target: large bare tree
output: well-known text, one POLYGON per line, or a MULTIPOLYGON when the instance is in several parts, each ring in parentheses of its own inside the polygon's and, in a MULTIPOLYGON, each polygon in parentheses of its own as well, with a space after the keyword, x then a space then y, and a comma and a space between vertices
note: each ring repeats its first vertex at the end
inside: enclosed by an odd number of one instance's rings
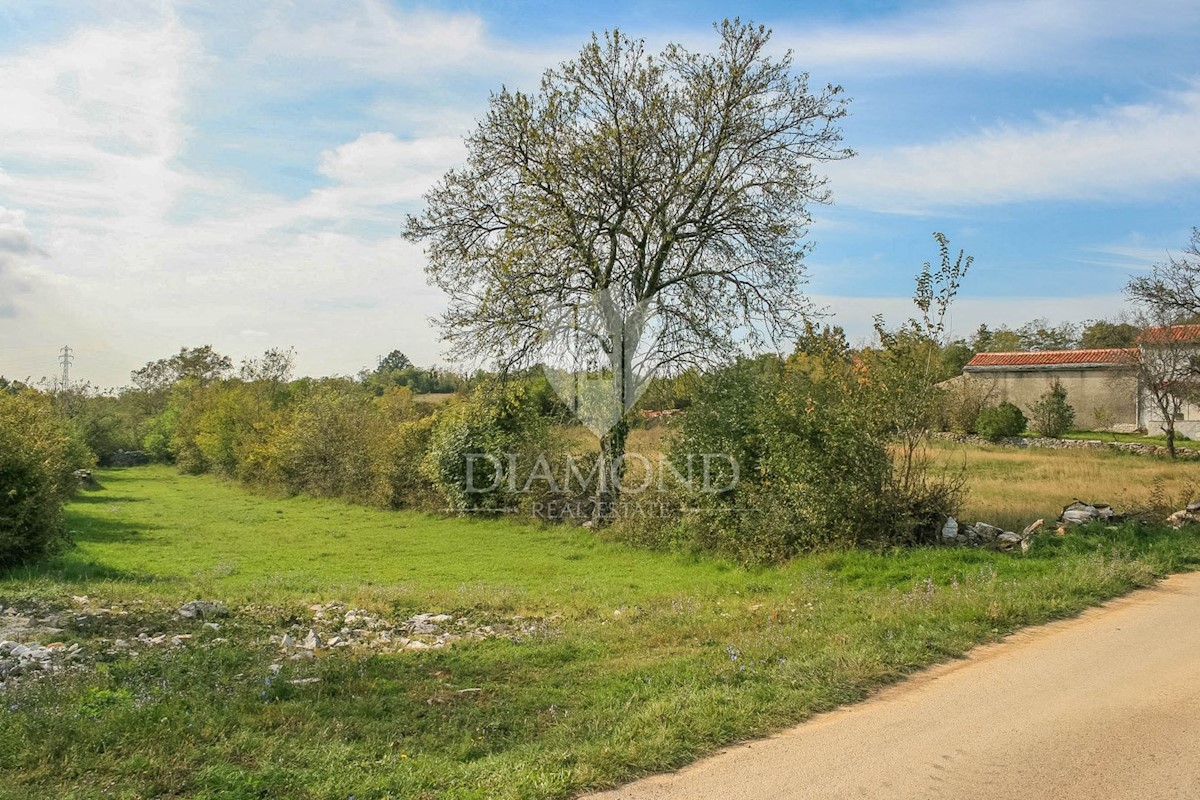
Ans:
POLYGON ((609 411, 588 413, 588 393, 570 398, 601 441, 601 477, 621 471, 630 410, 650 373, 723 359, 742 346, 789 339, 798 332, 808 306, 802 288, 811 204, 829 202, 826 180, 813 171, 814 162, 848 157, 838 125, 848 102, 837 85, 810 92, 806 73, 793 73, 791 55, 768 56, 769 30, 735 20, 717 24, 720 47, 710 55, 671 45, 655 56, 643 44, 616 31, 593 37, 576 58, 546 72, 535 94, 502 89, 491 97, 489 111, 467 139, 468 163, 448 173, 426 196, 426 211, 409 219, 405 235, 427 247, 429 278, 451 298, 440 325, 458 357, 491 359, 503 369, 540 362, 572 374, 575 383, 555 382, 560 394, 570 395, 581 377, 604 379, 599 404, 609 411))

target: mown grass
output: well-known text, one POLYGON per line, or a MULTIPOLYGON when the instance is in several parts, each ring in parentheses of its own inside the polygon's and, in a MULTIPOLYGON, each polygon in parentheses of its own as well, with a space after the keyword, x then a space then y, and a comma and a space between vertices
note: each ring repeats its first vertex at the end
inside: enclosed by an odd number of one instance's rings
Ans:
POLYGON ((0 576, 0 604, 68 606, 81 593, 130 612, 107 627, 70 627, 61 637, 102 653, 101 639, 146 630, 194 631, 196 639, 185 647, 142 650, 138 656, 101 654, 98 667, 0 690, 0 797, 123 798, 556 798, 680 765, 725 743, 771 731, 868 694, 872 689, 1025 625, 1071 614, 1169 572, 1200 565, 1200 535, 1133 526, 1043 537, 1026 557, 963 549, 828 553, 805 557, 779 569, 745 570, 703 557, 637 551, 577 529, 381 512, 330 501, 258 497, 216 480, 146 468, 100 473, 105 489, 69 506, 78 546, 49 565, 0 576), (337 651, 311 661, 287 662, 272 680, 268 667, 280 658, 267 637, 306 615, 307 604, 336 598, 395 618, 418 611, 455 613, 477 619, 541 618, 547 634, 457 644, 445 650, 366 655, 337 651), (177 603, 198 597, 225 599, 234 611, 218 633, 169 617, 177 603), (287 681, 300 676, 322 679, 299 687, 287 681))

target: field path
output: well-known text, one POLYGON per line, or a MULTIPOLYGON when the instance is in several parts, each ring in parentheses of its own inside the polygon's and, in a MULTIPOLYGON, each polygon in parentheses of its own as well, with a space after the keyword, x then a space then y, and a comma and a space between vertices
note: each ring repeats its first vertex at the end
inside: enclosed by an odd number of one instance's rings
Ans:
POLYGON ((592 795, 590 800, 709 800, 833 798, 1049 798, 1057 800, 1200 798, 1200 572, 1174 577, 1073 619, 1019 632, 1002 643, 976 649, 965 659, 933 668, 864 702, 828 713, 771 738, 733 747, 675 773, 653 777, 610 792, 592 795))

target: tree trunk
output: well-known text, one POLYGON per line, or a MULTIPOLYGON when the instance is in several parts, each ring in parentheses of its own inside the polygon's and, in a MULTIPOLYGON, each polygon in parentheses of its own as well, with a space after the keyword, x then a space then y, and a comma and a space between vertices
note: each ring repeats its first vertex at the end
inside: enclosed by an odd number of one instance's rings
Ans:
POLYGON ((600 459, 599 480, 595 506, 593 510, 593 519, 600 523, 615 519, 617 504, 620 498, 621 484, 625 471, 624 458, 630 427, 627 413, 600 439, 600 459))

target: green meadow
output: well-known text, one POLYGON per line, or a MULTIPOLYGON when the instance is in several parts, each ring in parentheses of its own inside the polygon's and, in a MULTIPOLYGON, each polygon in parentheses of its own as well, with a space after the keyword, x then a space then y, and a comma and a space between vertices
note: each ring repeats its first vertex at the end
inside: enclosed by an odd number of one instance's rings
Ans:
POLYGON ((81 646, 80 667, 0 688, 0 798, 562 798, 684 764, 722 745, 791 725, 1029 624, 1061 617, 1200 562, 1200 534, 1133 525, 1041 536, 1027 556, 951 548, 814 554, 775 568, 747 569, 702 556, 633 549, 579 528, 380 511, 327 500, 260 496, 216 479, 151 467, 97 472, 103 490, 80 495, 67 509, 77 545, 44 565, 0 574, 0 605, 55 620, 57 641, 81 646), (313 659, 289 660, 272 637, 310 624, 312 605, 333 600, 396 621, 421 613, 449 614, 499 631, 493 636, 417 651, 322 648, 313 659), (230 612, 213 626, 174 614, 180 604, 194 599, 222 600, 230 612), (114 651, 112 641, 141 634, 191 635, 182 644, 114 651))

